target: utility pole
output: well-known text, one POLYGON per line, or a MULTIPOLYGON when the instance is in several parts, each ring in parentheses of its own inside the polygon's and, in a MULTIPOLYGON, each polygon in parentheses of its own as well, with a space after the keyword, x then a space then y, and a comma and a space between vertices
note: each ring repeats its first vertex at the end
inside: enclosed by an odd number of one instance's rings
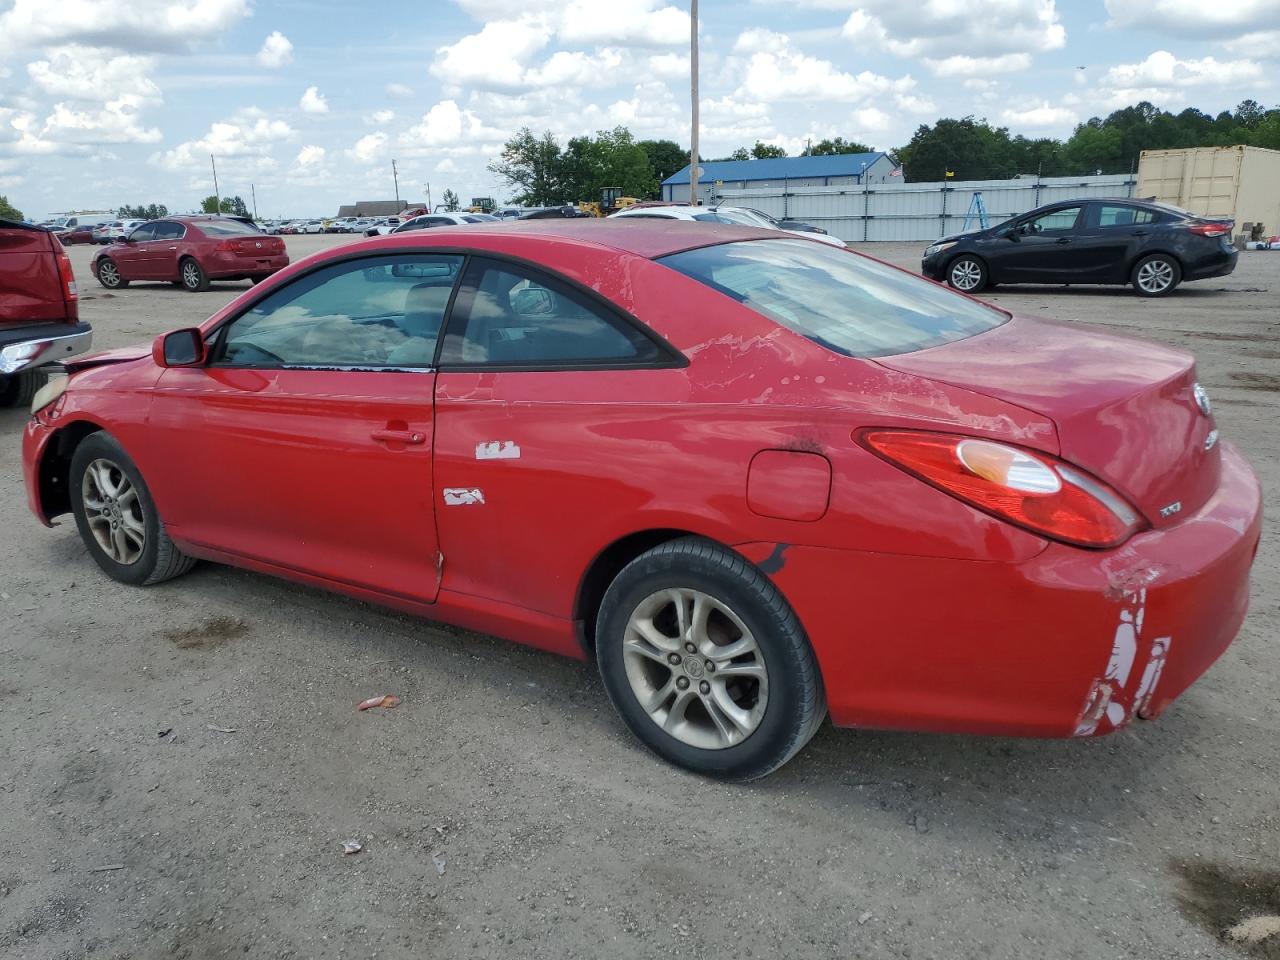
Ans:
POLYGON ((429 212, 434 212, 432 202, 430 182, 426 182, 427 210, 429 212))
POLYGON ((393 179, 395 190, 395 199, 398 205, 399 200, 398 185, 398 173, 395 158, 392 159, 393 179))
POLYGON ((220 194, 217 179, 216 168, 216 164, 213 154, 210 155, 215 191, 216 208, 214 212, 216 214, 221 213, 220 200, 220 194))
POLYGON ((255 185, 251 183, 251 192, 254 214, 254 220, 258 220, 258 214, 256 204, 256 192, 255 185))
POLYGON ((691 30, 690 49, 691 71, 691 119, 690 178, 690 205, 697 205, 699 162, 699 101, 698 78, 699 73, 698 56, 698 0, 690 0, 690 16, 691 30))

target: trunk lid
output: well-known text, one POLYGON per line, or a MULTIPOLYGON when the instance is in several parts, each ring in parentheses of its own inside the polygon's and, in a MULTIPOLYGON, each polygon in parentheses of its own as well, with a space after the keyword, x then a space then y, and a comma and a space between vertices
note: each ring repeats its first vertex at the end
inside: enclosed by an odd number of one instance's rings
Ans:
POLYGON ((1050 417, 1057 427, 1059 446, 1058 455, 1096 475, 1124 494, 1155 528, 1165 526, 1202 507, 1219 484, 1220 457, 1212 414, 1201 411, 1197 398, 1194 360, 1189 354, 1158 344, 1116 336, 1090 326, 1016 318, 999 327, 962 341, 875 361, 889 368, 970 389, 1050 417))
POLYGON ((258 258, 278 255, 285 250, 284 242, 280 238, 266 235, 261 236, 241 237, 222 241, 223 247, 240 256, 258 258))

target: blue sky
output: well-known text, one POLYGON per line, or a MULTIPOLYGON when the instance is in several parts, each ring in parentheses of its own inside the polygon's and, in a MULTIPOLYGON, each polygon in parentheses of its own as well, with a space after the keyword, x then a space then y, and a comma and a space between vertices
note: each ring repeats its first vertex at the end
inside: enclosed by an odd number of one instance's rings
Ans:
MULTIPOLYGON (((328 215, 342 202, 392 197, 391 160, 399 162, 401 197, 416 200, 452 188, 463 197, 506 194, 485 168, 507 136, 524 125, 565 137, 623 123, 639 137, 667 137, 688 143, 688 4, 651 0, 444 0, 362 3, 295 0, 0 0, 0 191, 29 215, 156 201, 184 211, 212 192, 208 154, 216 153, 221 191, 249 198, 253 183, 262 216, 328 215)), ((973 113, 1027 135, 1066 136, 1077 122, 1145 98, 1164 108, 1228 109, 1247 96, 1273 106, 1280 98, 1280 0, 838 0, 701 0, 702 145, 704 155, 717 155, 760 139, 797 153, 806 139, 839 135, 888 149, 906 142, 917 124, 973 113)))

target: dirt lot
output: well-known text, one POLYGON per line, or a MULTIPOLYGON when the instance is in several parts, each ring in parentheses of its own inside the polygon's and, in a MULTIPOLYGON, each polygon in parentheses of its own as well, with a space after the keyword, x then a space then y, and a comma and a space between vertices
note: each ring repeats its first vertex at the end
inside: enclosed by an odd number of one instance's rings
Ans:
MULTIPOLYGON (((18 455, 23 411, 0 411, 0 742, 0 957, 519 957, 1162 958, 1240 956, 1218 937, 1222 927, 1280 897, 1280 555, 1274 518, 1280 514, 1280 253, 1245 253, 1234 277, 1190 285, 1165 302, 1108 289, 1001 289, 993 299, 1021 313, 1096 322, 1195 351, 1224 435, 1247 451, 1264 479, 1270 518, 1254 577, 1253 610, 1235 646, 1162 720, 1093 742, 1038 742, 823 729, 799 759, 760 785, 720 786, 669 768, 645 753, 612 715, 592 667, 404 617, 341 598, 210 564, 164 587, 141 590, 111 584, 85 554, 70 522, 47 531, 27 514, 18 455), (356 713, 358 700, 387 692, 404 698, 399 710, 356 713), (344 857, 340 844, 357 836, 364 852, 344 857)), ((220 284, 200 296, 148 284, 110 294, 91 280, 86 246, 72 252, 98 347, 122 346, 202 319, 249 284, 220 284)), ((914 266, 922 245, 872 245, 874 254, 914 266)), ((289 238, 294 257, 344 238, 289 238)), ((1255 955, 1280 957, 1280 937, 1255 955)))

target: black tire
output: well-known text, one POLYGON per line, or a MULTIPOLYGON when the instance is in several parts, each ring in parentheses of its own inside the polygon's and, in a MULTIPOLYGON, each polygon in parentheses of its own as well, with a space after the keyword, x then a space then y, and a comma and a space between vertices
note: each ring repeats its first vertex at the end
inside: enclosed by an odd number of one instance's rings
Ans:
MULTIPOLYGON (((701 774, 723 780, 746 781, 761 778, 781 767, 812 738, 826 714, 826 701, 817 661, 796 615, 767 576, 744 558, 711 541, 691 536, 663 544, 637 557, 619 573, 605 594, 597 619, 596 650, 599 667, 609 698, 627 726, 650 749, 669 762, 701 774), (767 674, 767 695, 758 722, 740 741, 708 749, 694 745, 668 732, 642 706, 628 674, 624 652, 632 615, 662 590, 679 589, 704 593, 732 611, 751 633, 767 674)), ((688 696, 693 694, 688 678, 677 676, 683 668, 658 666, 670 672, 672 683, 684 680, 688 696)), ((711 721, 706 706, 692 706, 688 708, 711 721)), ((692 663, 702 657, 686 657, 692 663)))
POLYGON ((0 376, 0 407, 29 407, 37 393, 48 381, 47 373, 39 368, 20 372, 14 375, 0 376))
POLYGON ((972 295, 982 291, 989 283, 989 272, 987 266, 981 258, 970 254, 961 254, 948 263, 946 278, 948 285, 961 292, 972 295))
POLYGON ((200 264, 194 258, 186 257, 179 262, 179 281, 182 287, 190 292, 206 292, 210 286, 210 280, 200 264))
POLYGON ((1157 253, 1145 257, 1136 262, 1130 276, 1130 282, 1135 291, 1141 296, 1150 297, 1166 296, 1173 292, 1182 280, 1181 264, 1173 257, 1167 254, 1157 253))
POLYGON ((108 257, 103 257, 98 262, 94 271, 101 286, 109 290, 122 289, 128 286, 130 281, 121 276, 118 266, 108 257), (107 270, 104 276, 104 266, 107 270))
POLYGON ((72 509, 80 535, 93 559, 113 580, 132 585, 152 585, 184 574, 194 566, 195 560, 179 551, 167 534, 141 473, 118 441, 104 431, 88 435, 76 448, 71 461, 69 487, 72 509), (137 558, 127 562, 115 560, 99 542, 91 526, 85 500, 85 472, 96 463, 108 463, 125 478, 136 492, 136 497, 127 504, 107 504, 119 507, 118 512, 129 511, 145 530, 145 537, 137 558))

